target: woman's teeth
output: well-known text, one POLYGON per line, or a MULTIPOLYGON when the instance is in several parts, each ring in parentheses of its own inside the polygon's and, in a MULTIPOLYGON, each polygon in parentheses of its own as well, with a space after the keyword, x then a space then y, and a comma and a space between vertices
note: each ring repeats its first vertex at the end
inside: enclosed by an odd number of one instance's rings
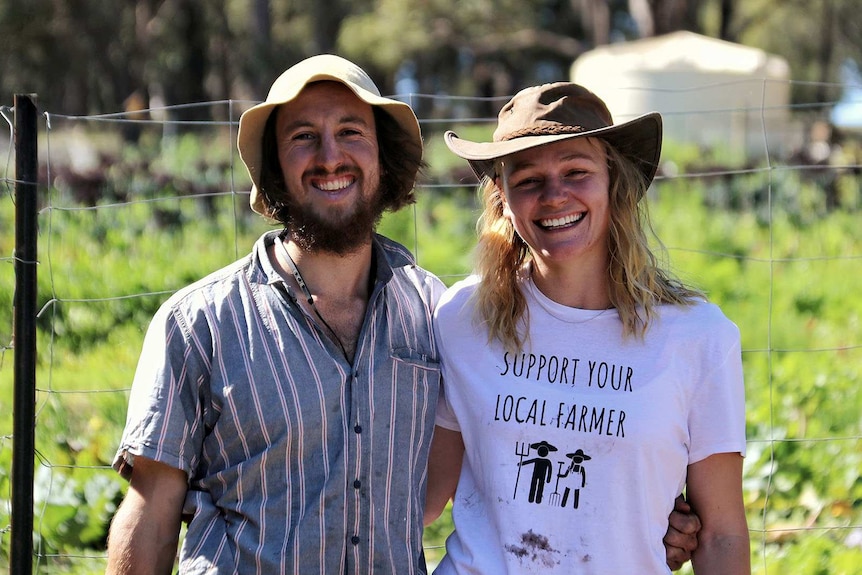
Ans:
POLYGON ((544 228, 557 228, 566 226, 579 221, 584 217, 584 213, 578 213, 559 218, 545 219, 539 221, 540 226, 544 228))

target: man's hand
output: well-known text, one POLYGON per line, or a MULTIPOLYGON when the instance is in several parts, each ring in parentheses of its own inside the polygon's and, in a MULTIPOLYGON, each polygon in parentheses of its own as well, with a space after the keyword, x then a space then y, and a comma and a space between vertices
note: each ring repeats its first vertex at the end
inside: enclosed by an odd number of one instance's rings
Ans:
POLYGON ((675 501, 674 508, 669 517, 669 523, 667 532, 663 539, 666 550, 666 561, 671 570, 677 570, 690 560, 694 551, 698 547, 697 535, 702 526, 699 517, 692 512, 691 508, 681 494, 675 501))

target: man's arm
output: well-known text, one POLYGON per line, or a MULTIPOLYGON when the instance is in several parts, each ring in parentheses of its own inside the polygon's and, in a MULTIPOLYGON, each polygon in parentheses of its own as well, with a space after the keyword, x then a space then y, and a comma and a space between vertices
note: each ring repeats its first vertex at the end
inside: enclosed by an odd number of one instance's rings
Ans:
POLYGON ((663 539, 666 551, 666 561, 671 570, 678 570, 687 562, 691 560, 692 554, 698 546, 697 536, 702 526, 699 518, 693 511, 681 494, 675 501, 674 508, 669 517, 668 529, 663 539))
POLYGON ((438 518, 448 502, 454 495, 460 475, 465 447, 460 433, 436 425, 430 450, 428 466, 428 476, 425 511, 424 524, 428 525, 438 518))
POLYGON ((743 457, 738 453, 719 453, 693 464, 688 467, 687 493, 692 508, 699 516, 703 526, 698 538, 699 544, 692 557, 692 564, 697 575, 751 575, 749 532, 745 515, 742 488, 743 457))
POLYGON ((108 542, 108 558, 107 575, 151 575, 171 573, 176 555, 183 505, 187 489, 187 481, 185 472, 156 461, 136 456, 134 463, 128 491, 111 524, 108 542))

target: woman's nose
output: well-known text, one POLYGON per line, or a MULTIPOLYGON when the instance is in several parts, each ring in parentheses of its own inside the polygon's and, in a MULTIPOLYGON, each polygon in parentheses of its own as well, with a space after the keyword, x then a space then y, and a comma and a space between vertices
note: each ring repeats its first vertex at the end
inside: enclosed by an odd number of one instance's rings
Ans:
POLYGON ((566 196, 565 186, 558 180, 553 178, 550 178, 546 180, 541 196, 542 202, 549 204, 554 204, 565 200, 566 196))

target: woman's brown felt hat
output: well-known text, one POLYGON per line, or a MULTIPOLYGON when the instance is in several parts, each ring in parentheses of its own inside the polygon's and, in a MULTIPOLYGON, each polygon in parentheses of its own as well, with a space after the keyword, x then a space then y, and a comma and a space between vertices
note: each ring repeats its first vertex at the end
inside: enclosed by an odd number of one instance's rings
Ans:
POLYGON ((503 157, 535 147, 567 139, 591 137, 603 139, 635 164, 643 174, 647 185, 652 181, 658 168, 662 138, 662 120, 659 113, 651 112, 624 123, 614 124, 610 111, 600 98, 584 87, 574 83, 558 82, 527 88, 519 92, 501 109, 492 142, 475 142, 459 138, 453 131, 447 131, 444 136, 447 146, 457 155, 467 160, 474 172, 480 179, 484 176, 495 177, 495 162, 503 157))
POLYGON ((285 71, 274 82, 265 101, 247 110, 240 116, 237 144, 240 156, 246 167, 253 185, 250 198, 250 204, 254 212, 265 214, 264 199, 258 191, 263 157, 262 148, 264 127, 273 109, 295 99, 309 83, 321 81, 333 81, 341 83, 350 89, 359 99, 372 106, 376 106, 389 113, 415 144, 415 148, 421 159, 422 149, 422 139, 419 123, 411 107, 406 103, 383 97, 372 80, 364 70, 355 64, 339 56, 326 54, 311 57, 301 61, 285 71))

